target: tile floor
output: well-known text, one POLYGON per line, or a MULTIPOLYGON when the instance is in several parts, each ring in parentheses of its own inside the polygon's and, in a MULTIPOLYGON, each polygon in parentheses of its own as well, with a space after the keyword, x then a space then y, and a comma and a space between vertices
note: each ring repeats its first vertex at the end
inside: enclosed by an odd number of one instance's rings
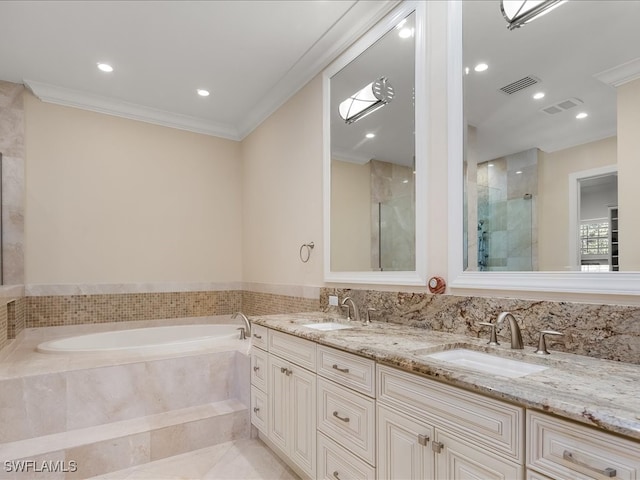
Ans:
POLYGON ((257 439, 244 439, 225 443, 123 470, 93 477, 92 480, 243 480, 299 480, 298 476, 277 457, 264 443, 257 439))

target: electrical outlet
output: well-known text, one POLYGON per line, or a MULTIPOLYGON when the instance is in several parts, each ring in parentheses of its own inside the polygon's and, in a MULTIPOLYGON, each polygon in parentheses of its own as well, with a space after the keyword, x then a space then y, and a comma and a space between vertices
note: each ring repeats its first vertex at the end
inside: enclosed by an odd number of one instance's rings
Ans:
POLYGON ((328 297, 329 301, 329 305, 332 306, 338 306, 338 296, 332 295, 331 295, 328 297))

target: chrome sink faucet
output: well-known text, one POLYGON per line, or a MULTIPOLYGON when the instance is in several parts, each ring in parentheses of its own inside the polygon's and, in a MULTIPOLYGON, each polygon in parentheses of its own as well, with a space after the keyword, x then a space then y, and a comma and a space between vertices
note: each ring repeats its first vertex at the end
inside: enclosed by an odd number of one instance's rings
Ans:
POLYGON ((346 296, 343 300, 341 304, 343 308, 347 308, 347 320, 351 320, 350 313, 351 308, 353 311, 353 318, 356 322, 360 322, 360 317, 358 309, 355 303, 351 298, 351 297, 346 296))
POLYGON ((499 329, 506 319, 509 323, 511 336, 511 349, 523 349, 523 342, 520 329, 516 320, 514 316, 509 312, 503 312, 499 314, 496 323, 496 329, 499 329))
POLYGON ((244 327, 238 328, 238 330, 241 330, 240 335, 240 339, 245 339, 249 336, 250 338, 251 331, 251 327, 250 322, 246 315, 241 312, 235 312, 231 317, 232 320, 240 316, 244 323, 244 327))

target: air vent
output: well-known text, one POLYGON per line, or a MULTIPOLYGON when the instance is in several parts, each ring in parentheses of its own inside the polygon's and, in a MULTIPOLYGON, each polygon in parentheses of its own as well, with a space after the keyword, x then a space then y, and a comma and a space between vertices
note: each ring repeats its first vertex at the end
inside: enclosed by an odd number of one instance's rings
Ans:
POLYGON ((502 87, 503 88, 498 89, 505 94, 511 95, 529 87, 536 84, 540 83, 540 79, 534 76, 530 75, 502 87))
POLYGON ((555 115, 583 104, 584 102, 577 98, 573 97, 552 105, 547 106, 541 109, 540 111, 549 115, 555 115))

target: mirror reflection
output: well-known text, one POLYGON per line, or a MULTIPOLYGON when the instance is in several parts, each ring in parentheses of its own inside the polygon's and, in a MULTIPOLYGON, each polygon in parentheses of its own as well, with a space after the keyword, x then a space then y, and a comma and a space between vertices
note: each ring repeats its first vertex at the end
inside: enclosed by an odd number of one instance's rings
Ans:
POLYGON ((640 239, 640 227, 633 216, 640 194, 634 180, 640 172, 637 154, 640 144, 637 133, 640 123, 640 30, 636 27, 640 12, 640 1, 566 2, 544 16, 513 30, 508 29, 498 1, 464 1, 463 6, 464 109, 466 128, 464 175, 465 188, 464 263, 466 271, 640 271, 640 250, 634 247, 640 239))
POLYGON ((331 241, 330 268, 335 272, 400 271, 416 271, 415 239, 416 233, 415 208, 415 144, 414 135, 415 15, 414 11, 330 79, 330 130, 331 180, 330 221, 331 241))

